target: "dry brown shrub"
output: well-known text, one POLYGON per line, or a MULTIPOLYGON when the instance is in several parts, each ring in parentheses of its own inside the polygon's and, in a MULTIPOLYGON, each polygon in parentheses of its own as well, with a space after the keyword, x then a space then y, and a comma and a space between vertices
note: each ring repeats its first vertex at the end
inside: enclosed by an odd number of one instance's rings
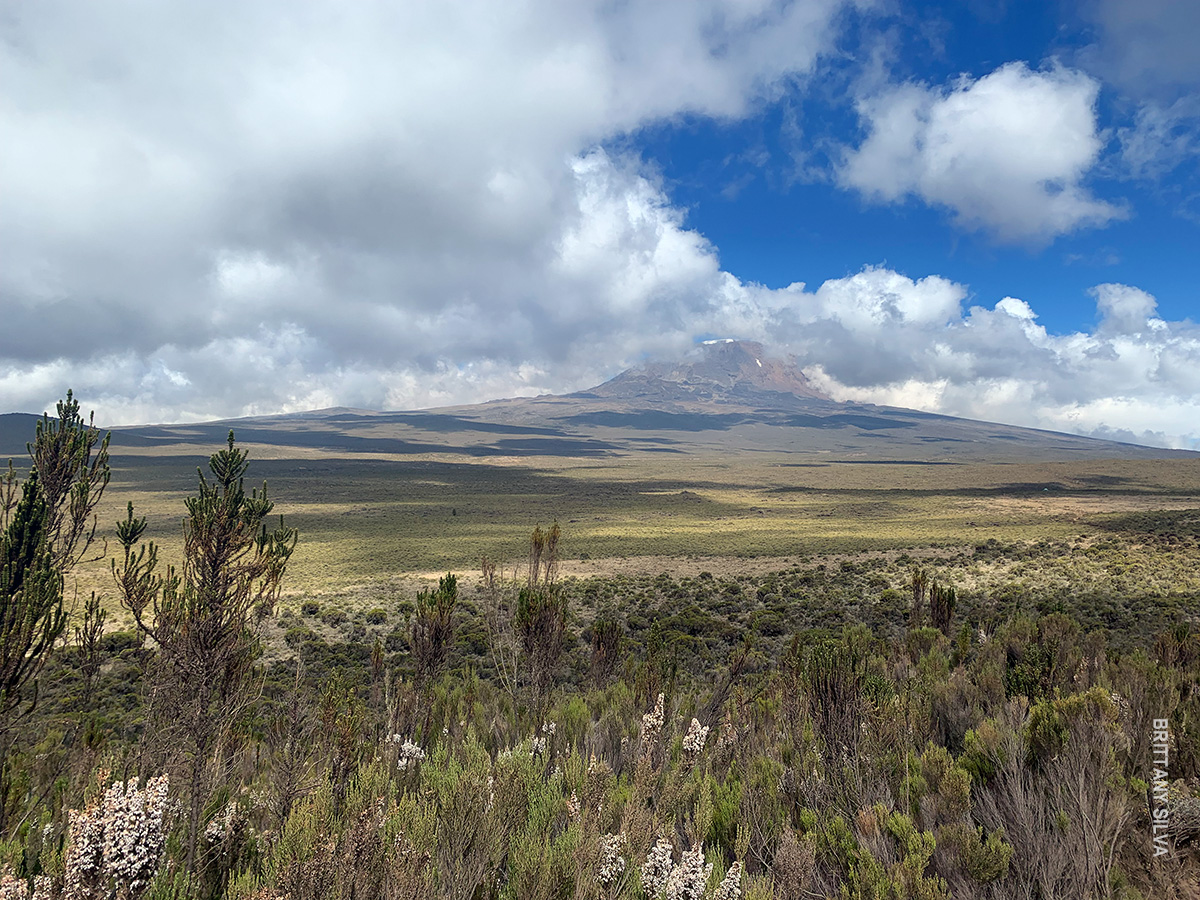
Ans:
POLYGON ((775 896, 781 900, 801 900, 812 896, 813 879, 816 862, 815 844, 809 839, 800 839, 795 831, 789 828, 783 833, 771 867, 771 874, 775 887, 775 896))

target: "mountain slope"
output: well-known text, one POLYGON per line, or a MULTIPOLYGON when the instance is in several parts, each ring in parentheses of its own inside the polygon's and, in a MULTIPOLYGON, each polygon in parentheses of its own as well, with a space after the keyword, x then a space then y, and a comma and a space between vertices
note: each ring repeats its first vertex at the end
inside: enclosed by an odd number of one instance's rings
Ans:
MULTIPOLYGON (((153 425, 113 429, 112 452, 180 452, 222 444, 231 427, 241 441, 311 452, 423 455, 448 453, 470 457, 618 457, 636 454, 730 454, 748 452, 818 454, 822 460, 857 462, 907 461, 911 462, 1194 457, 1198 455, 869 404, 834 401, 811 384, 794 362, 768 358, 760 345, 743 341, 708 342, 682 361, 641 365, 589 390, 571 394, 501 400, 475 405, 407 412, 375 412, 342 408, 187 425, 153 425)), ((0 416, 0 452, 19 457, 33 432, 34 416, 0 416)))

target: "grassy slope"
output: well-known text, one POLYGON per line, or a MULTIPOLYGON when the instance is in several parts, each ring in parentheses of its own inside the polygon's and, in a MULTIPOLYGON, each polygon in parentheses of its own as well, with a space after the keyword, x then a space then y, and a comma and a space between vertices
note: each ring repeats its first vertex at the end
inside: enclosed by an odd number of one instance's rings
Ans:
MULTIPOLYGON (((1103 534, 1108 516, 1200 506, 1200 460, 1094 460, 1074 462, 939 465, 830 463, 815 455, 783 454, 694 455, 681 458, 645 453, 614 460, 473 458, 445 454, 410 457, 321 452, 252 445, 251 483, 267 480, 278 511, 301 530, 301 541, 289 576, 288 593, 295 597, 361 588, 406 575, 475 571, 482 555, 513 565, 532 527, 556 519, 564 526, 567 570, 587 574, 664 571, 668 558, 696 570, 772 569, 802 554, 972 546, 988 541, 1074 540, 1103 534)), ((114 458, 114 476, 101 516, 101 533, 109 534, 129 499, 150 521, 149 536, 160 544, 165 562, 177 559, 183 496, 194 490, 196 466, 210 448, 180 445, 167 455, 123 454, 114 458)), ((107 564, 101 560, 80 571, 80 588, 108 590, 107 564)))

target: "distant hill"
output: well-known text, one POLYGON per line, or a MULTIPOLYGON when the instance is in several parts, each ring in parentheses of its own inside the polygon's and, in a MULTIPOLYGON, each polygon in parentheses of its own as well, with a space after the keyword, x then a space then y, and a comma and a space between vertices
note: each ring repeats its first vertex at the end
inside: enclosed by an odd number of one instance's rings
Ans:
MULTIPOLYGON (((863 403, 836 402, 809 382, 795 361, 769 358, 758 343, 719 341, 705 343, 685 360, 636 366, 593 388, 571 394, 501 400, 475 405, 405 412, 380 412, 341 408, 186 425, 154 425, 113 428, 112 451, 218 447, 232 427, 241 442, 341 452, 401 454, 454 454, 477 458, 504 456, 618 457, 633 454, 784 452, 818 454, 830 461, 864 462, 907 461, 913 462, 1187 457, 1195 454, 863 403)), ((13 413, 0 417, 0 455, 22 456, 38 417, 13 413)))

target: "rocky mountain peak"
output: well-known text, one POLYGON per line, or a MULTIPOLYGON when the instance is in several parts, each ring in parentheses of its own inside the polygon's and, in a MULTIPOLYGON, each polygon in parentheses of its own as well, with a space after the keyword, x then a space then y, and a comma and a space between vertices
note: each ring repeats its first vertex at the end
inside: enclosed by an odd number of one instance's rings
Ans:
POLYGON ((675 401, 688 400, 745 400, 783 394, 805 399, 829 400, 829 396, 813 385, 794 361, 768 356, 761 344, 749 341, 716 340, 704 342, 681 361, 666 363, 651 363, 629 369, 586 393, 610 399, 675 401))

